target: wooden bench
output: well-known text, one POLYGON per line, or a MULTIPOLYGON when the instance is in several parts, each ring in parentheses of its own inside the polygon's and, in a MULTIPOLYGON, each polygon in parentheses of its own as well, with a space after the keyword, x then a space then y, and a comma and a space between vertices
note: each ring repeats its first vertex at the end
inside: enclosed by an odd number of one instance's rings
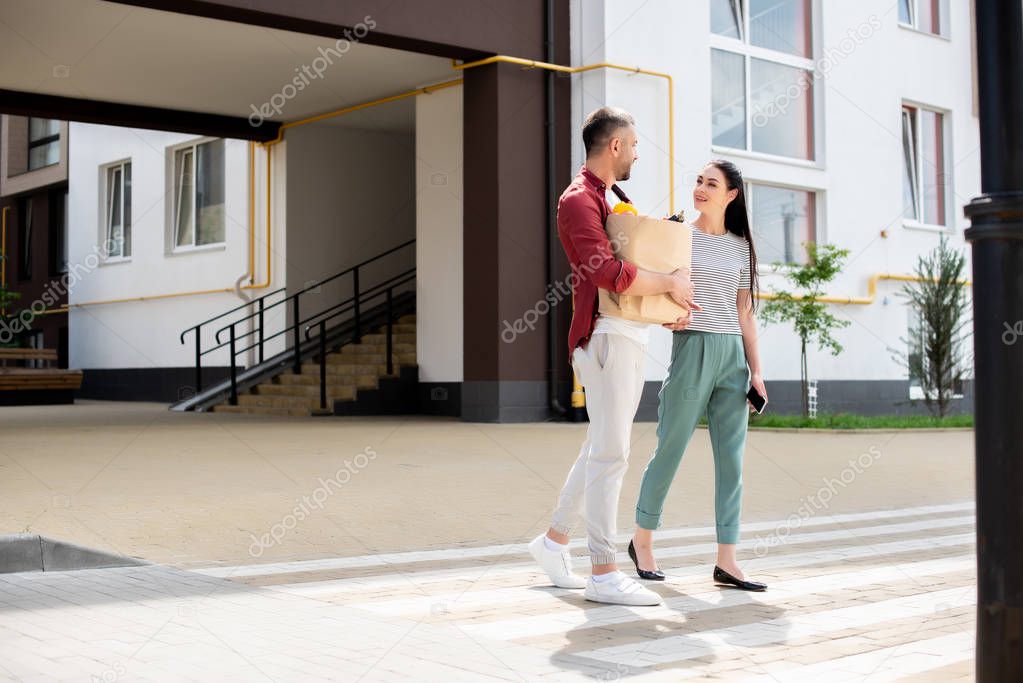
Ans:
POLYGON ((60 390, 67 389, 76 390, 80 387, 82 379, 82 371, 53 368, 0 368, 0 391, 8 391, 26 389, 53 389, 60 390))
POLYGON ((32 367, 7 367, 8 361, 41 361, 50 366, 58 360, 57 350, 49 349, 17 348, 0 348, 0 405, 60 404, 73 402, 74 392, 80 388, 83 376, 82 370, 78 370, 49 367, 36 368, 32 367))
POLYGON ((39 360, 51 363, 58 361, 57 351, 53 349, 19 348, 0 348, 0 366, 6 366, 8 361, 12 360, 19 361, 39 360))

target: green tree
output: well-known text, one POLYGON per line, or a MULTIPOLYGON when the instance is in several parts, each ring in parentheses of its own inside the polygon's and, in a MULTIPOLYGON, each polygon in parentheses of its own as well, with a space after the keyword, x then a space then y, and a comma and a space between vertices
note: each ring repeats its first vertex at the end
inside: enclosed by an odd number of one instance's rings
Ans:
POLYGON ((766 324, 790 322, 801 341, 800 352, 801 383, 803 416, 809 417, 807 346, 812 343, 822 350, 829 350, 832 355, 838 355, 843 348, 834 337, 833 331, 851 325, 849 321, 839 319, 829 311, 827 304, 817 300, 824 295, 826 286, 840 272, 843 261, 849 254, 849 250, 839 248, 834 245, 819 245, 812 243, 803 243, 809 258, 806 264, 787 270, 785 277, 797 292, 773 291, 773 297, 763 306, 761 316, 766 324))
POLYGON ((895 360, 908 369, 911 378, 918 379, 923 390, 924 402, 932 416, 942 419, 947 415, 953 398, 965 372, 965 339, 962 333, 971 322, 967 314, 970 304, 963 277, 966 263, 965 254, 950 248, 946 238, 942 237, 940 244, 929 253, 919 256, 915 270, 918 281, 904 286, 900 293, 915 312, 914 319, 908 327, 909 339, 900 339, 909 352, 890 349, 895 360))
MULTIPOLYGON (((21 297, 21 293, 12 291, 4 286, 0 286, 0 321, 6 321, 12 312, 12 304, 21 297)), ((8 340, 6 343, 0 342, 0 347, 7 346, 13 346, 17 344, 17 340, 8 340)))

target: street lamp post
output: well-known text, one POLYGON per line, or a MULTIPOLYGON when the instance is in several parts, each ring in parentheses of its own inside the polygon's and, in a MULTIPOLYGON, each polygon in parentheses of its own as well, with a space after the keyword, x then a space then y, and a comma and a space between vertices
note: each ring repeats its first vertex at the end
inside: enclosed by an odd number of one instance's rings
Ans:
POLYGON ((1023 670, 1023 392, 1023 339, 1014 334, 1023 319, 1023 3, 1019 0, 979 0, 975 1, 981 159, 981 195, 964 208, 971 225, 964 235, 971 244, 974 290, 975 441, 976 472, 978 588, 977 601, 976 674, 980 683, 1020 680, 1023 670))

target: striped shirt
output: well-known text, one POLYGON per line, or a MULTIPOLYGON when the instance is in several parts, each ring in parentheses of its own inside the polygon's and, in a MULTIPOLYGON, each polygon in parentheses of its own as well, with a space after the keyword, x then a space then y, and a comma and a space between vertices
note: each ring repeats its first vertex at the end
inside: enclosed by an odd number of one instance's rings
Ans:
POLYGON ((692 230, 692 271, 691 278, 694 284, 694 300, 704 310, 691 312, 691 320, 686 329, 727 334, 742 334, 739 322, 736 300, 739 289, 750 289, 751 283, 749 264, 750 253, 748 243, 743 237, 730 232, 719 235, 708 234, 694 226, 690 226, 692 230))

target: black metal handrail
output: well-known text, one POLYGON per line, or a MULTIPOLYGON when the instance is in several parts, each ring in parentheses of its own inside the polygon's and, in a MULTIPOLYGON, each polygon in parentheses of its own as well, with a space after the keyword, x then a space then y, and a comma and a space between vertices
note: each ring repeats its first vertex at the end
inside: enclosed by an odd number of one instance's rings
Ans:
MULTIPOLYGON (((361 310, 362 306, 371 300, 415 279, 415 269, 412 268, 360 293, 358 297, 353 296, 341 302, 298 321, 298 327, 304 327, 306 342, 310 339, 309 331, 316 323, 317 319, 329 320, 351 311, 361 310), (335 309, 339 309, 330 315, 324 314, 335 309)), ((234 345, 234 354, 241 354, 258 347, 278 337, 293 331, 296 326, 294 322, 289 326, 268 336, 262 334, 261 327, 252 329, 239 335, 234 327, 261 312, 257 312, 218 329, 215 334, 215 340, 219 343, 202 352, 203 356, 222 347, 234 345), (258 340, 239 349, 238 345, 241 340, 254 334, 259 336, 258 340), (229 332, 229 340, 220 343, 220 334, 225 331, 229 332)), ((356 320, 354 341, 361 339, 361 321, 356 320)), ((262 362, 262 349, 260 356, 262 362)))
MULTIPOLYGON (((364 292, 360 303, 365 303, 384 294, 386 290, 394 289, 415 279, 416 268, 411 268, 380 283, 364 292)), ((330 320, 354 309, 354 303, 351 298, 324 309, 313 315, 303 322, 307 323, 323 315, 324 320, 330 320), (335 312, 326 315, 330 310, 335 312)), ((313 326, 312 324, 305 324, 305 337, 308 342, 310 338, 309 332, 313 326)))
MULTIPOLYGON (((283 287, 210 318, 183 331, 180 336, 181 343, 185 344, 185 335, 190 332, 195 333, 195 391, 197 395, 202 389, 202 357, 225 347, 229 347, 231 389, 230 398, 232 406, 237 403, 237 355, 258 347, 260 364, 264 361, 264 346, 268 341, 291 332, 293 337, 294 354, 293 369, 297 375, 301 370, 301 348, 299 328, 307 324, 306 337, 308 341, 308 326, 319 318, 325 331, 327 321, 349 311, 353 312, 354 332, 351 340, 357 343, 361 338, 361 313, 363 304, 386 293, 388 316, 391 314, 390 303, 393 298, 393 289, 414 280, 414 267, 361 291, 359 273, 360 269, 415 243, 412 239, 326 278, 307 286, 294 294, 268 304, 267 299, 285 292, 283 287), (299 299, 302 295, 349 274, 352 276, 353 296, 312 315, 305 319, 301 319, 299 299), (269 336, 264 333, 264 322, 266 311, 291 302, 292 324, 269 336), (201 339, 202 328, 231 314, 252 306, 257 309, 217 329, 214 333, 214 345, 202 350, 201 339), (239 336, 235 326, 250 320, 256 320, 250 329, 239 336), (239 350, 238 342, 256 334, 256 340, 239 350), (226 330, 229 339, 222 342, 220 337, 226 330), (329 315, 323 314, 338 309, 329 315)), ((388 317, 388 349, 390 347, 390 317, 388 317)), ((391 373, 391 359, 388 353, 388 372, 391 373)), ((326 406, 321 400, 321 408, 326 406)))
MULTIPOLYGON (((415 269, 410 269, 407 276, 379 291, 372 294, 367 293, 366 302, 383 295, 385 296, 385 351, 386 375, 393 376, 393 305, 394 289, 415 280, 415 269)), ((315 324, 318 330, 318 347, 320 398, 320 410, 326 410, 326 340, 327 320, 340 315, 340 311, 329 316, 323 317, 315 324)), ((313 325, 307 325, 305 329, 306 341, 310 340, 310 331, 313 325)), ((358 325, 355 332, 358 334, 358 325)))

